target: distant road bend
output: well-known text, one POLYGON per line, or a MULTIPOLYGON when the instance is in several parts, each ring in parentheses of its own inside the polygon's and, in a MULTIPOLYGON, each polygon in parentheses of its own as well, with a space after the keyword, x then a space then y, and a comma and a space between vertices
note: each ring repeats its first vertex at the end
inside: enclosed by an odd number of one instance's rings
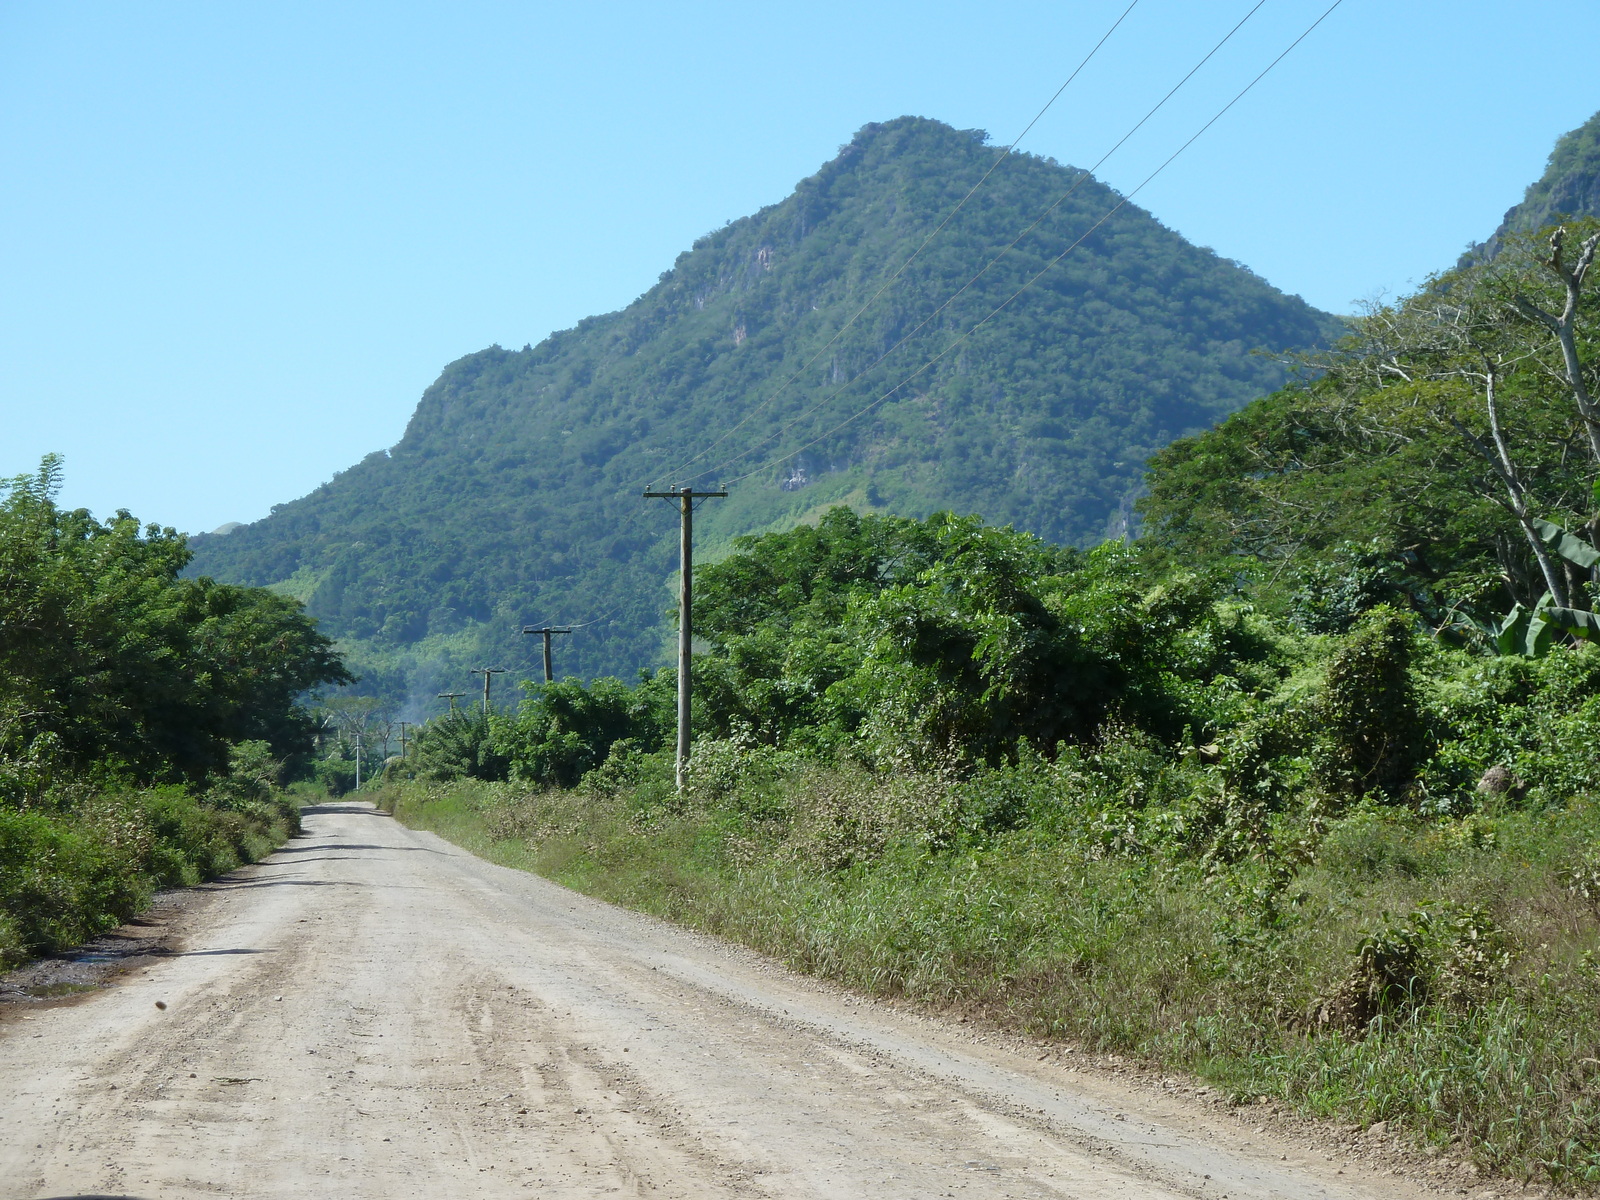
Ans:
POLYGON ((314 810, 303 835, 262 865, 239 872, 198 915, 183 949, 76 1003, 6 1019, 0 1029, 0 1194, 30 1200, 68 1196, 372 1198, 582 1197, 1099 1198, 1229 1197, 1233 1200, 1350 1200, 1423 1194, 1252 1131, 1228 1113, 1071 1070, 1065 1058, 851 996, 735 947, 585 898, 546 881, 493 865, 352 802, 314 810))

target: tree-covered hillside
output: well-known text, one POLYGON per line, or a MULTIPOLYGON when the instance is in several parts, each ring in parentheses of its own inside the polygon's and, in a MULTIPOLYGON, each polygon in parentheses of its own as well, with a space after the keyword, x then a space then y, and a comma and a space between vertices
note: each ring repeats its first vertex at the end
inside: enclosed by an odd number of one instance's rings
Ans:
POLYGON ((1563 218, 1600 216, 1600 112, 1581 126, 1560 138, 1552 150, 1543 175, 1528 187, 1522 201, 1507 211, 1500 225, 1487 241, 1473 248, 1464 258, 1464 263, 1494 257, 1504 245, 1509 234, 1536 232, 1563 218))
POLYGON ((1125 527, 1146 457, 1175 438, 1206 427, 1282 381, 1279 365, 1252 350, 1302 348, 1330 337, 1334 321, 1234 263, 1193 245, 1132 204, 1095 229, 1120 198, 1109 188, 1051 160, 1013 155, 852 326, 845 327, 1000 155, 980 134, 910 117, 868 126, 787 199, 698 240, 636 303, 514 352, 495 347, 453 362, 424 396, 402 439, 257 523, 196 542, 195 571, 291 592, 346 645, 370 688, 423 705, 490 659, 528 675, 537 656, 516 634, 522 622, 602 620, 559 643, 558 672, 627 674, 660 658, 676 548, 674 512, 639 495, 645 484, 716 483, 765 466, 701 513, 701 542, 709 551, 740 533, 787 526, 839 501, 916 516, 942 508, 977 512, 1061 543, 1090 544, 1125 527), (830 433, 996 309, 1079 238, 1083 242, 972 336, 861 419, 830 433), (1045 217, 971 286, 962 287, 1042 213, 1045 217), (682 466, 747 416, 751 419, 703 458, 682 466))

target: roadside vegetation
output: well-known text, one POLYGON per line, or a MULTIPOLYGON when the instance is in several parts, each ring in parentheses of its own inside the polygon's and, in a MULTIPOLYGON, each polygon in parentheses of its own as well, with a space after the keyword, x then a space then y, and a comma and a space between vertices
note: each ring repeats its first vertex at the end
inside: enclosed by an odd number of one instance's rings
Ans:
POLYGON ((532 686, 516 714, 458 713, 431 723, 385 778, 383 800, 404 819, 592 893, 745 941, 810 971, 881 993, 917 998, 1076 1043, 1200 1072, 1244 1099, 1269 1095, 1346 1122, 1386 1121, 1435 1146, 1453 1142, 1489 1169, 1577 1188, 1600 1184, 1600 651, 1594 641, 1600 427, 1591 399, 1594 317, 1586 271, 1599 240, 1581 228, 1514 242, 1491 263, 1441 276, 1416 296, 1362 316, 1341 348, 1306 364, 1305 379, 1152 459, 1143 537, 1082 552, 950 514, 917 521, 832 510, 815 525, 752 539, 697 577, 696 748, 681 795, 670 762, 673 674, 532 686))
POLYGON ((196 883, 263 856, 299 827, 299 804, 282 790, 286 775, 309 769, 315 727, 298 700, 310 688, 349 679, 331 648, 296 602, 263 590, 178 578, 190 557, 183 537, 172 530, 141 525, 125 511, 106 522, 55 505, 61 463, 52 456, 36 474, 6 481, 0 505, 0 965, 72 946, 112 927, 147 904, 157 888, 196 883))

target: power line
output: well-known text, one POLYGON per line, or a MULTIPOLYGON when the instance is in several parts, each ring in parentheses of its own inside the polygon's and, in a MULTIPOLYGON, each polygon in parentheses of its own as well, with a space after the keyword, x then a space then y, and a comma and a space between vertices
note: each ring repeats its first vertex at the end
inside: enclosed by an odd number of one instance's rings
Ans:
POLYGON ((601 623, 619 611, 623 606, 617 605, 600 616, 585 622, 579 623, 548 621, 537 622, 529 626, 530 629, 538 625, 548 625, 552 626, 561 625, 563 629, 575 630, 584 628, 601 623))
POLYGON ((935 365, 989 322, 1122 209, 1250 91, 1341 4, 1343 0, 1335 1, 1283 51, 1196 132, 1090 228, 981 320, 889 390, 829 430, 782 457, 771 460, 746 473, 725 481, 725 487, 749 478, 763 470, 787 461, 829 437, 885 402, 909 382, 935 365))
POLYGON ((654 477, 658 480, 673 478, 711 452, 777 399, 792 383, 804 373, 856 323, 865 313, 901 276, 1013 152, 1026 136, 1084 69, 1140 1, 1132 0, 1060 87, 997 158, 980 179, 945 216, 916 249, 861 307, 838 329, 828 341, 779 385, 771 394, 708 446, 677 466, 654 477))
POLYGON ((1267 1, 1257 0, 1256 4, 1136 123, 1089 168, 1081 172, 1071 186, 956 291, 911 330, 859 372, 804 412, 756 444, 697 473, 695 478, 712 474, 771 443, 827 405, 923 330, 1074 194, 1111 157, 1167 104, 1211 58, 1215 56, 1267 1))

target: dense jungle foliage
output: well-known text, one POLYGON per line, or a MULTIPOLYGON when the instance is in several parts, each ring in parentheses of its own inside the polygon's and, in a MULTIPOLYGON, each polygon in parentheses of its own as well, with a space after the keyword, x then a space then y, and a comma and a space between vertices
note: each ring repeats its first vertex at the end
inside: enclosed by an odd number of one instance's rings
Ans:
POLYGON ((834 508, 812 524, 748 539, 697 576, 696 747, 683 793, 673 786, 673 675, 532 686, 516 715, 461 714, 423 729, 416 754, 388 775, 399 814, 597 893, 735 936, 856 986, 933 1000, 1084 1045, 1201 1071, 1243 1100, 1266 1096, 1455 1149, 1444 1162, 1577 1186, 1600 1184, 1600 1118, 1593 1066, 1600 1058, 1600 624, 1594 613, 1600 515, 1595 283, 1588 278, 1600 228, 1578 224, 1509 243, 1493 262, 1440 276, 1411 298, 1370 311, 1296 383, 1153 457, 1143 538, 1079 550, 943 512, 919 521, 834 508))
POLYGON ((699 239, 637 302, 518 351, 492 348, 452 363, 424 396, 402 439, 265 519, 224 536, 197 538, 194 571, 294 594, 350 650, 366 689, 415 713, 443 711, 435 693, 463 686, 467 669, 496 664, 533 674, 539 649, 517 633, 522 623, 602 621, 559 643, 561 673, 626 675, 663 659, 677 525, 668 505, 640 499, 644 485, 725 480, 822 437, 799 457, 763 470, 700 515, 701 549, 711 555, 734 535, 785 526, 838 502, 915 517, 939 510, 975 511, 1062 544, 1090 545, 1127 527, 1145 457, 1177 436, 1204 428, 1283 381, 1280 363, 1251 351, 1299 349, 1327 342, 1339 326, 1240 266, 1192 245, 1132 204, 1090 234, 1120 197, 1075 169, 1025 154, 1012 155, 897 279, 892 277, 999 156, 980 133, 904 117, 867 127, 787 199, 699 239), (826 433, 940 352, 1086 233, 1087 239, 971 339, 854 425, 826 433), (1039 217, 1041 222, 964 290, 994 255, 1039 217), (849 318, 886 287, 859 322, 849 318), (685 462, 731 431, 707 456, 685 462))
POLYGON ((286 766, 306 769, 313 749, 312 722, 298 701, 310 687, 349 680, 331 646, 295 601, 267 591, 179 577, 190 556, 183 537, 170 529, 141 525, 125 511, 106 522, 55 505, 61 462, 52 457, 33 475, 7 481, 0 505, 0 963, 82 942, 145 905, 156 887, 196 882, 258 857, 298 826, 298 809, 279 788, 286 766))
POLYGON ((1295 580, 1322 615, 1306 617, 1333 630, 1378 596, 1406 603, 1445 633, 1472 637, 1494 613, 1552 605, 1565 612, 1590 608, 1597 522, 1600 423, 1590 393, 1598 323, 1588 271, 1600 223, 1589 219, 1542 237, 1513 236, 1492 264, 1446 273, 1400 304, 1376 307, 1355 323, 1356 334, 1336 353, 1308 359, 1316 377, 1266 398, 1201 436, 1180 440, 1153 456, 1149 495, 1142 503, 1151 539, 1185 562, 1237 555, 1269 565, 1284 583, 1295 580))

